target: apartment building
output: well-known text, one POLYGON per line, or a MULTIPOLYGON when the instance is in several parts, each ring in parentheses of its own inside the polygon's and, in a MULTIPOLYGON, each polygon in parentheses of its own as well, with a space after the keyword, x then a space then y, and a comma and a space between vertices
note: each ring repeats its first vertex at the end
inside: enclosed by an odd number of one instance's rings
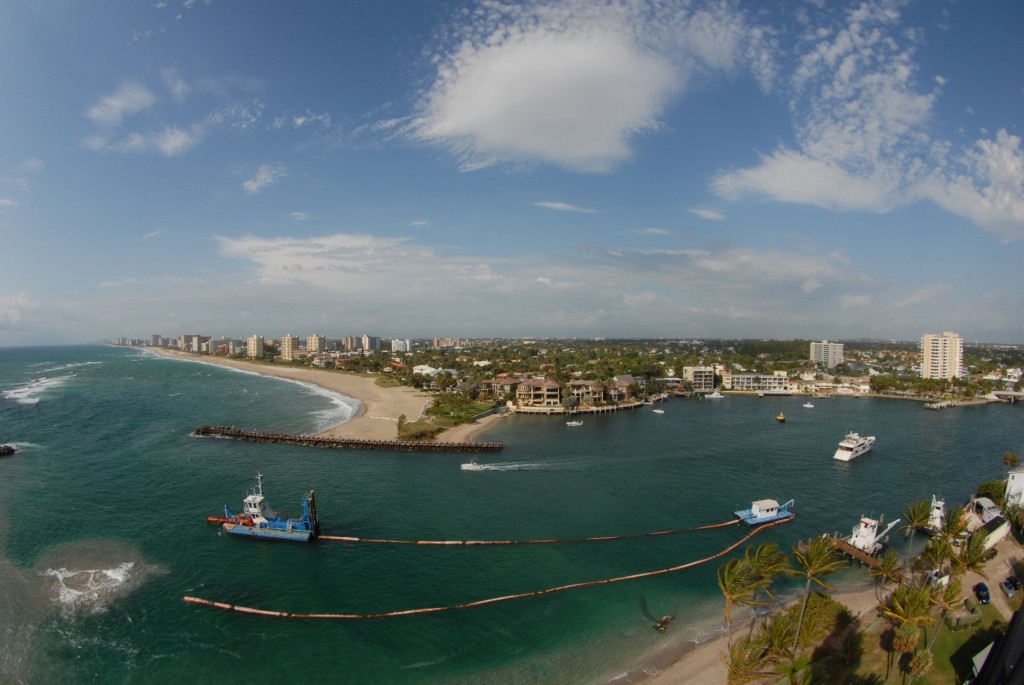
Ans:
POLYGON ((945 332, 941 334, 927 333, 921 338, 920 347, 922 356, 921 361, 921 377, 927 379, 947 379, 957 378, 962 375, 963 359, 963 344, 962 339, 958 334, 951 332, 945 332))

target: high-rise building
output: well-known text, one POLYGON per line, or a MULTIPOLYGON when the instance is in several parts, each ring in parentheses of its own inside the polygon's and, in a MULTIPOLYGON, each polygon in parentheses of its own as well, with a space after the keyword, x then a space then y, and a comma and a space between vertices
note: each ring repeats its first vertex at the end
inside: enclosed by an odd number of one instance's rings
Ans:
POLYGON ((410 339, 391 339, 391 348, 392 352, 411 352, 412 348, 410 339))
POLYGON ((945 332, 940 335, 933 333, 926 333, 921 339, 920 347, 922 355, 921 364, 921 377, 927 379, 947 379, 958 378, 962 374, 963 354, 963 346, 962 339, 958 334, 951 332, 945 332))
POLYGON ((291 361, 295 359, 296 353, 299 349, 299 337, 289 334, 281 337, 280 356, 283 361, 291 361))
POLYGON ((246 356, 250 358, 261 359, 264 353, 264 337, 262 336, 253 335, 246 339, 246 356))
POLYGON ((307 350, 310 355, 324 352, 326 348, 326 337, 315 334, 307 337, 307 350))
POLYGON ((843 362, 843 344, 839 343, 829 343, 827 340, 822 342, 810 342, 810 360, 816 364, 821 364, 828 368, 833 368, 843 362))
POLYGON ((380 349, 380 338, 377 336, 371 336, 363 334, 361 341, 361 348, 364 352, 374 352, 380 349))
POLYGON ((342 341, 345 351, 356 351, 361 349, 362 341, 360 337, 348 335, 344 337, 342 341))

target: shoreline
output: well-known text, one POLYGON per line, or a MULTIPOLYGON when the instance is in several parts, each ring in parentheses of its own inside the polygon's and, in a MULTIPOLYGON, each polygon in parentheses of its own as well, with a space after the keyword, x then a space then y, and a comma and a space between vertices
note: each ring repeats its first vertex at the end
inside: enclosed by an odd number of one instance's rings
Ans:
MULTIPOLYGON (((359 403, 352 416, 341 423, 315 434, 316 437, 376 440, 394 440, 397 435, 397 420, 403 414, 411 422, 419 418, 432 400, 431 396, 409 387, 382 387, 376 384, 376 377, 329 370, 256 364, 241 360, 210 356, 196 357, 188 353, 167 349, 149 348, 156 355, 168 359, 217 365, 264 376, 310 384, 355 400, 359 403)), ((476 422, 457 426, 444 430, 434 442, 469 442, 499 416, 493 415, 476 422)))

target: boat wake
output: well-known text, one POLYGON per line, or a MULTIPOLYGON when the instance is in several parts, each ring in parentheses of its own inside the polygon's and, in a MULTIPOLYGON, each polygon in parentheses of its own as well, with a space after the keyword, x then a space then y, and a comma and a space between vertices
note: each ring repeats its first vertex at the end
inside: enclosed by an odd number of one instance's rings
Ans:
POLYGON ((462 470, 475 471, 519 471, 542 470, 574 470, 576 466, 576 462, 565 461, 561 462, 544 462, 540 463, 524 462, 511 462, 484 464, 473 462, 465 463, 461 465, 462 470))

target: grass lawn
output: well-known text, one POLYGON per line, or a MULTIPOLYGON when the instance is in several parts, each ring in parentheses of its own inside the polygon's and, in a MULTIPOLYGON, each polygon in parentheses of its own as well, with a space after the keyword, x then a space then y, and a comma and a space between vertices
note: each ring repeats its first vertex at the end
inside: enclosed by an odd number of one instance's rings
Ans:
MULTIPOLYGON (((982 609, 983 618, 976 628, 954 632, 943 624, 933 645, 933 664, 928 672, 916 680, 914 684, 927 685, 954 685, 965 681, 971 674, 972 658, 1006 629, 1006 625, 998 611, 990 605, 984 605, 982 609)), ((899 669, 899 655, 890 653, 886 648, 889 644, 889 623, 877 620, 864 634, 863 645, 864 652, 855 671, 857 677, 868 683, 869 676, 877 676, 881 682, 904 683, 904 675, 899 669)), ((933 637, 938 623, 922 630, 918 650, 923 649, 933 637)))

